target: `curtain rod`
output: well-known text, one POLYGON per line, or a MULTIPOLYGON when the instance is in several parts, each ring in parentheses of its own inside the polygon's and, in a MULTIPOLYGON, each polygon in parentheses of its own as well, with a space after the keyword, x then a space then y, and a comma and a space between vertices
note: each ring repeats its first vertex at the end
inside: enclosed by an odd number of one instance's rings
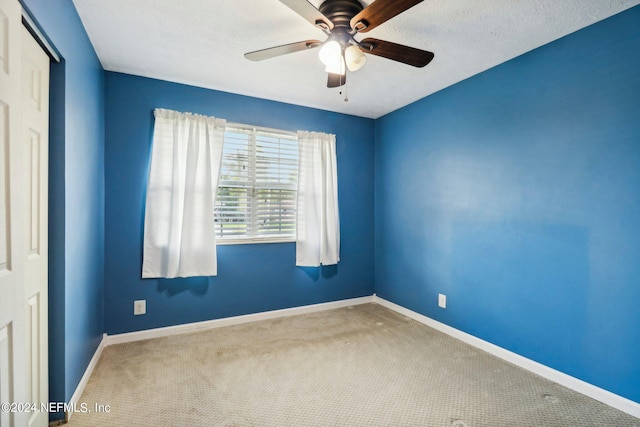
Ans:
POLYGON ((251 128, 260 131, 269 133, 289 135, 292 136, 297 136, 297 132, 265 127, 251 125, 232 122, 227 122, 227 125, 231 127, 246 128, 251 128))

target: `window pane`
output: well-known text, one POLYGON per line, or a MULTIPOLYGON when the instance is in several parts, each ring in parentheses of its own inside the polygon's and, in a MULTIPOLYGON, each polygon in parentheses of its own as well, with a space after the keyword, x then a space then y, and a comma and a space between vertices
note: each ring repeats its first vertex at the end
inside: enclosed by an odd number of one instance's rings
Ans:
POLYGON ((256 224, 257 226, 256 233, 260 235, 284 235, 295 236, 295 228, 296 216, 295 212, 296 204, 296 192, 291 190, 267 189, 258 189, 257 194, 256 212, 257 218, 256 224))
POLYGON ((227 127, 224 144, 220 180, 215 217, 217 237, 221 240, 234 239, 295 238, 296 202, 298 164, 298 143, 295 135, 240 126, 227 127))
POLYGON ((220 237, 232 237, 246 235, 250 225, 250 202, 247 189, 234 187, 224 187, 220 186, 218 190, 217 201, 217 208, 215 212, 216 235, 220 237))

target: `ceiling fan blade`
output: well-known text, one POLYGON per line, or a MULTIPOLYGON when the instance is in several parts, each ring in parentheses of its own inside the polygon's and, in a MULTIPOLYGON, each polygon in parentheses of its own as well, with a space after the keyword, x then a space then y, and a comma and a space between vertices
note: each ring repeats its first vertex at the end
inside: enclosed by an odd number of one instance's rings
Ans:
POLYGON ((254 61, 260 61, 278 56, 314 48, 320 45, 322 42, 318 40, 308 40, 274 47, 246 53, 244 56, 248 59, 254 61))
POLYGON ((417 67, 424 67, 436 56, 431 52, 418 49, 386 41, 373 38, 368 38, 360 41, 360 48, 363 52, 400 62, 417 67))
POLYGON ((359 32, 367 32, 399 14, 423 1, 424 0, 376 0, 352 18, 350 22, 351 28, 359 32))
POLYGON ((333 88, 341 86, 345 84, 346 82, 346 74, 344 75, 336 74, 332 73, 328 73, 328 77, 327 86, 329 88, 333 88))
POLYGON ((321 28, 329 30, 333 29, 333 23, 312 4, 306 0, 279 0, 284 4, 297 13, 313 25, 321 28))

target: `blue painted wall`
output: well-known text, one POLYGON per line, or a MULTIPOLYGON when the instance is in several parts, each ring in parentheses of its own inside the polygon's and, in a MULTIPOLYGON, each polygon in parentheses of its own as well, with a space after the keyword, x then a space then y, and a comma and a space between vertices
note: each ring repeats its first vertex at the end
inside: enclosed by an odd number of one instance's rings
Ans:
POLYGON ((640 403, 640 115, 640 6, 535 50, 376 120, 376 223, 376 293, 382 297, 546 365, 640 403), (438 292, 448 296, 446 311, 437 307, 438 292))
POLYGON ((23 0, 23 4, 64 59, 61 64, 52 64, 51 76, 50 163, 49 274, 50 374, 50 401, 69 401, 100 341, 104 330, 103 300, 104 278, 104 73, 71 0, 23 0))
POLYGON ((113 334, 331 301, 373 294, 373 220, 374 124, 372 120, 129 75, 107 72, 106 77, 106 190, 105 325, 107 334, 113 334), (154 108, 165 108, 221 117, 229 121, 289 130, 312 130, 336 134, 340 208, 341 212, 341 260, 337 267, 306 269, 295 267, 295 243, 218 246, 218 276, 209 278, 175 279, 169 280, 141 279, 144 204, 152 134, 154 108), (147 315, 133 316, 133 301, 137 299, 147 299, 147 315))
POLYGON ((640 312, 635 306, 640 299, 639 237, 640 197, 639 56, 640 7, 635 8, 481 74, 375 121, 122 74, 103 73, 71 0, 21 0, 64 58, 61 64, 52 65, 50 167, 50 400, 68 402, 104 331, 111 334, 368 295, 374 291, 385 298, 623 396, 640 402, 640 312), (293 130, 304 129, 337 133, 342 233, 342 261, 336 268, 304 269, 294 267, 294 244, 220 246, 219 276, 212 278, 140 280, 143 212, 152 125, 152 109, 159 107, 214 115, 238 122, 293 130), (132 316, 133 299, 148 299, 148 315, 132 316), (448 309, 438 309, 436 303, 438 292, 448 294, 448 309))

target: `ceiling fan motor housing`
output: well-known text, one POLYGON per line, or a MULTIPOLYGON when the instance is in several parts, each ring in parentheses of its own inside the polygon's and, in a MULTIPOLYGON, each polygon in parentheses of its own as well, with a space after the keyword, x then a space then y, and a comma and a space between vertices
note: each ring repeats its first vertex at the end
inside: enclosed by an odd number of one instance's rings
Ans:
POLYGON ((331 20, 335 27, 343 28, 349 32, 351 32, 350 22, 353 17, 363 10, 363 5, 357 0, 328 0, 320 5, 319 10, 321 13, 331 20))

